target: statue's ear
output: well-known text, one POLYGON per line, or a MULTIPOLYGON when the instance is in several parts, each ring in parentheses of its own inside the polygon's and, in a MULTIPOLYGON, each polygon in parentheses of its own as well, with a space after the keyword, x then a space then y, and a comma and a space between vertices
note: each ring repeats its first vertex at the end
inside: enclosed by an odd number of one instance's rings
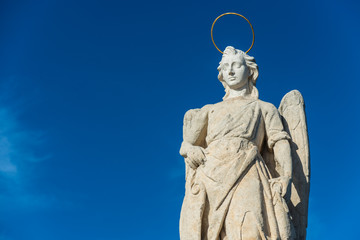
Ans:
POLYGON ((254 72, 251 68, 250 71, 250 73, 248 79, 250 84, 251 81, 251 85, 255 85, 254 78, 254 72))
POLYGON ((252 68, 248 67, 249 71, 249 79, 253 80, 253 78, 254 72, 252 68))

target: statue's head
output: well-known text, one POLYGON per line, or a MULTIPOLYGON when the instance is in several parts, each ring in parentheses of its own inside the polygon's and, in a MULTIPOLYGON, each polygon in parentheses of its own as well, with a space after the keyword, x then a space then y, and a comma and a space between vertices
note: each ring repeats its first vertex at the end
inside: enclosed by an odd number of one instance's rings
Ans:
POLYGON ((223 85, 225 89, 226 94, 223 98, 224 100, 228 97, 230 89, 238 89, 246 87, 248 94, 255 98, 258 98, 258 92, 256 88, 256 81, 258 77, 258 67, 255 61, 254 57, 249 56, 244 52, 233 47, 227 46, 223 53, 222 60, 220 61, 218 69, 219 73, 218 78, 223 85))

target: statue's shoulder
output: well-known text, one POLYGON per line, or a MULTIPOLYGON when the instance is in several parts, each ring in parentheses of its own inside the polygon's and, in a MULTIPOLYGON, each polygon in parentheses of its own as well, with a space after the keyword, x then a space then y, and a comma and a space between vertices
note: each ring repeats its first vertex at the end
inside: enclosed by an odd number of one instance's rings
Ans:
POLYGON ((259 99, 257 100, 256 100, 261 109, 264 114, 277 112, 278 114, 278 109, 271 103, 263 101, 259 99))
POLYGON ((214 105, 215 104, 208 104, 206 105, 201 108, 190 109, 186 112, 184 117, 185 119, 192 118, 195 116, 207 115, 210 110, 214 105))

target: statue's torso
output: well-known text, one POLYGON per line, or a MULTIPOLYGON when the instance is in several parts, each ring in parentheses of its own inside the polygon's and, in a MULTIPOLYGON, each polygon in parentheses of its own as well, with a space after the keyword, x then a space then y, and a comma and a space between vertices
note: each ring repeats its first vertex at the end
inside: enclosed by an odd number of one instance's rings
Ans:
POLYGON ((231 99, 212 105, 208 110, 208 118, 205 153, 207 160, 199 169, 208 177, 219 183, 224 182, 224 176, 234 170, 234 165, 242 163, 248 155, 248 151, 254 147, 261 148, 264 138, 264 124, 261 112, 261 102, 258 100, 231 99))
MULTIPOLYGON (((264 136, 263 120, 261 112, 261 102, 257 100, 230 99, 213 105, 209 108, 206 141, 206 145, 209 150, 213 148, 212 145, 217 145, 219 141, 224 142, 231 142, 236 145, 234 138, 240 145, 240 142, 246 140, 259 147, 262 144, 264 136)), ((227 149, 226 153, 229 152, 233 149, 227 149)))

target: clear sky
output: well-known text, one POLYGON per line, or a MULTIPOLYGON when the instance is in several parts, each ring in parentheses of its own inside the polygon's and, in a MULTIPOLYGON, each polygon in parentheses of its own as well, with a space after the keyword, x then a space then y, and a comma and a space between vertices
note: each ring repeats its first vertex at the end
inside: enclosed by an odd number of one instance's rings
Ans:
MULTIPOLYGON (((0 240, 59 240, 86 239, 93 240, 178 239, 178 222, 184 190, 184 162, 178 152, 182 139, 183 114, 189 109, 221 101, 224 91, 217 78, 217 67, 222 55, 211 45, 210 30, 212 22, 219 14, 231 11, 243 14, 252 22, 256 35, 255 45, 249 54, 255 57, 260 69, 260 75, 257 84, 261 99, 278 106, 282 96, 292 89, 298 89, 304 95, 309 128, 312 171, 309 216, 308 239, 359 239, 358 226, 360 210, 359 106, 360 4, 356 1, 238 1, 88 1, 65 0, 30 1, 2 0, 0 4, 0 240)), ((231 15, 220 19, 214 30, 215 41, 222 50, 229 44, 244 51, 251 45, 251 30, 243 19, 231 15)))

